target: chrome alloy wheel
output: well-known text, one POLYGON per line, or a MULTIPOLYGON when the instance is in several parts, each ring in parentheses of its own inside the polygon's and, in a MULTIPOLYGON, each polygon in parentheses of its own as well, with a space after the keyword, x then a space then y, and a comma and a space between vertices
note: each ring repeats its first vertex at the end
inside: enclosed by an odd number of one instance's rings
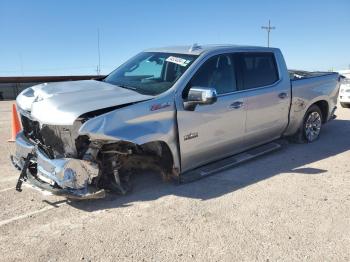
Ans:
POLYGON ((306 139, 310 142, 315 141, 319 136, 321 129, 322 121, 321 117, 319 113, 314 111, 309 114, 305 122, 305 126, 304 128, 306 139))

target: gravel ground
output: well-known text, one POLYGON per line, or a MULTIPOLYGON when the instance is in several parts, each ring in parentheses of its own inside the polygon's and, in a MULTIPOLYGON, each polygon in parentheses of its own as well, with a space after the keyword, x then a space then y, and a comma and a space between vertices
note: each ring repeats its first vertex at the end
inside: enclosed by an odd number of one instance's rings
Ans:
POLYGON ((350 255, 350 120, 350 110, 339 108, 337 119, 324 126, 320 140, 312 144, 305 145, 289 144, 280 150, 211 177, 181 186, 163 182, 155 175, 147 174, 137 177, 134 192, 126 196, 109 195, 106 199, 87 202, 68 202, 63 198, 45 194, 28 187, 18 194, 14 188, 19 172, 10 164, 9 156, 14 149, 13 144, 6 142, 10 134, 10 111, 12 102, 0 102, 0 216, 0 261, 125 261, 278 261, 350 261, 350 255))

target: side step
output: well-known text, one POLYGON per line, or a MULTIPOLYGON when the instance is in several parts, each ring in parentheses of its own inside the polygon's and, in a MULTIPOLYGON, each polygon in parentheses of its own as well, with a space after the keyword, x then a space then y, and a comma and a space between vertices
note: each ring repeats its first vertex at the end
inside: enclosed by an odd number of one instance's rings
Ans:
POLYGON ((254 148, 239 154, 214 162, 190 171, 184 173, 180 175, 180 183, 186 183, 194 181, 204 177, 212 175, 216 173, 233 167, 239 164, 265 154, 276 150, 281 148, 283 143, 275 142, 270 142, 272 143, 265 144, 261 146, 254 148))

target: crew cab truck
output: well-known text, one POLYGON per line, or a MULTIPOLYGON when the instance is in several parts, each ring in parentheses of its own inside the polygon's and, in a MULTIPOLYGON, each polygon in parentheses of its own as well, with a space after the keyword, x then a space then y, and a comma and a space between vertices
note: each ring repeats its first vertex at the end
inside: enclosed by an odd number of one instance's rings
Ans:
POLYGON ((316 73, 305 76, 295 71, 288 71, 281 50, 272 48, 226 45, 212 45, 204 46, 195 45, 161 48, 147 50, 133 57, 103 79, 42 84, 25 89, 17 98, 17 105, 20 113, 23 129, 16 137, 16 152, 11 161, 21 172, 16 189, 20 191, 22 182, 26 181, 37 187, 70 198, 84 199, 104 197, 106 190, 126 194, 130 189, 130 175, 143 170, 153 170, 160 173, 165 179, 174 179, 180 182, 192 181, 238 163, 278 148, 279 144, 274 141, 282 137, 291 137, 294 141, 310 143, 318 139, 323 124, 334 118, 340 81, 338 73, 316 73))

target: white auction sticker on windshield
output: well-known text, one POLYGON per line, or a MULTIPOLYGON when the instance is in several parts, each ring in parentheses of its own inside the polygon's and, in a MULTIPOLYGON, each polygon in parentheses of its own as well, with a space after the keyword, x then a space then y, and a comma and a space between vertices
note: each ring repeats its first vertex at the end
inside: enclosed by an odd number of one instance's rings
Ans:
POLYGON ((167 62, 171 62, 185 67, 186 66, 190 63, 190 60, 187 60, 182 58, 171 56, 166 59, 167 62))

